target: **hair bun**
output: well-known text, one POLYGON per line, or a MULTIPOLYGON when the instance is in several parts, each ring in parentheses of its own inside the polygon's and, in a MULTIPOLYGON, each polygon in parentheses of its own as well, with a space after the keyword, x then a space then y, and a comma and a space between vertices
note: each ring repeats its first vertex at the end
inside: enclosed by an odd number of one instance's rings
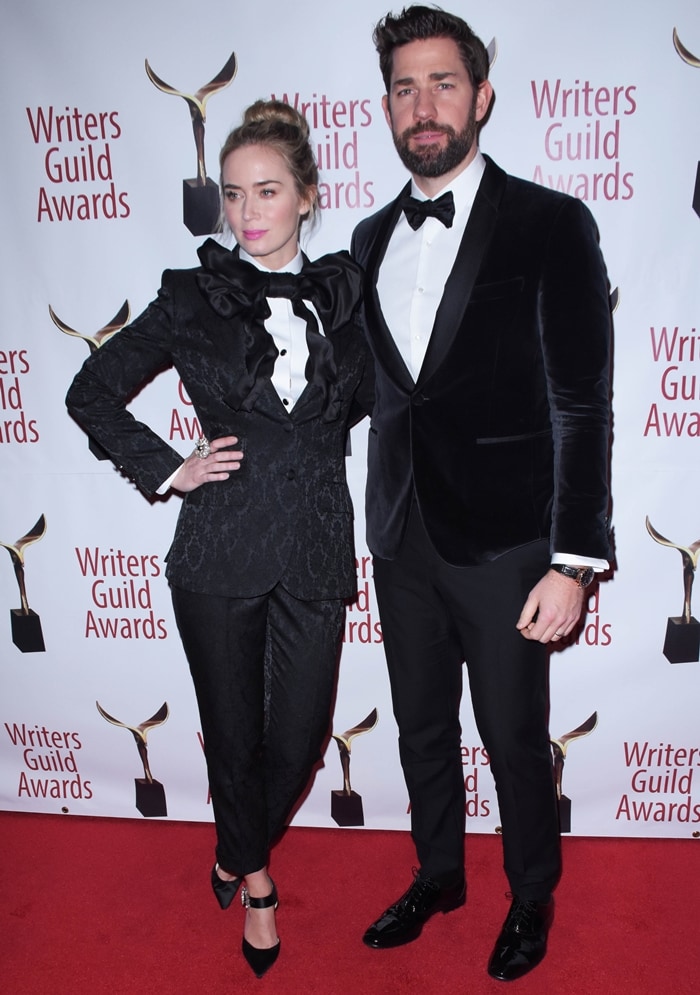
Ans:
POLYGON ((301 140, 307 140, 310 134, 308 123, 303 115, 286 102, 275 100, 261 100, 255 102, 246 109, 243 120, 243 126, 257 124, 284 125, 298 129, 301 140))

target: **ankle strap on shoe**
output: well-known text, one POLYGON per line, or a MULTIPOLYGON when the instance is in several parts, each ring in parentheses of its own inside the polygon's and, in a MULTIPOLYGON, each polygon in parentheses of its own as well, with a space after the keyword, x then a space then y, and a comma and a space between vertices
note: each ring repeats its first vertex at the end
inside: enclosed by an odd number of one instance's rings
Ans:
POLYGON ((241 901, 243 906, 247 909, 264 909, 277 906, 278 902, 278 896, 276 887, 273 882, 272 890, 269 895, 261 898, 251 897, 247 889, 244 885, 241 895, 241 901))

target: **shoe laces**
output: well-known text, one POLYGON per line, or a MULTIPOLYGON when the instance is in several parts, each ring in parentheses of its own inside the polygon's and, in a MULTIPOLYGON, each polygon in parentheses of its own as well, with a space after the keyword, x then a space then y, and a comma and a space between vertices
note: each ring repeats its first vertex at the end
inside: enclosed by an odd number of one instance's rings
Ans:
POLYGON ((509 894, 507 897, 512 897, 513 901, 508 915, 507 924, 508 928, 520 933, 525 933, 532 932, 533 928, 533 918, 537 911, 538 907, 538 902, 523 900, 509 894))
POLYGON ((427 895, 435 892, 439 887, 436 883, 426 878, 422 878, 417 868, 413 867, 412 872, 414 876, 414 880, 412 884, 406 892, 395 905, 399 908, 404 908, 417 904, 427 895))

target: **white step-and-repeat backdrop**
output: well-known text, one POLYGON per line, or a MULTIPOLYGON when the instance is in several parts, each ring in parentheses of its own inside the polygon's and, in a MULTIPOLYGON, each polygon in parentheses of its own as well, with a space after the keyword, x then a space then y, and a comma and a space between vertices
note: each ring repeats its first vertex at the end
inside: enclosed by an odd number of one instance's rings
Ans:
MULTIPOLYGON (((4 14, 0 66, 3 141, 0 210, 0 457, 3 467, 0 514, 0 806, 7 810, 209 821, 211 813, 196 705, 171 610, 163 563, 180 503, 176 496, 150 503, 108 463, 95 457, 63 406, 66 388, 85 357, 154 297, 163 268, 197 265, 196 249, 209 229, 194 209, 183 216, 183 181, 218 180, 218 149, 244 108, 256 98, 276 96, 304 110, 312 126, 322 177, 323 222, 306 248, 312 256, 347 246, 355 223, 391 198, 405 180, 381 111, 382 88, 370 31, 385 9, 375 0, 344 4, 169 0, 124 0, 112 5, 76 0, 55 4, 25 0, 4 14)), ((615 0, 467 3, 451 4, 495 50, 492 79, 498 98, 481 147, 509 171, 584 199, 596 217, 616 299, 613 482, 617 570, 592 596, 578 643, 551 657, 551 720, 554 762, 562 777, 564 830, 580 835, 700 837, 700 626, 692 615, 700 515, 700 13, 696 0, 615 0)), ((344 787, 340 743, 331 738, 323 764, 295 822, 328 827, 344 821, 376 828, 409 828, 362 514, 367 422, 354 429, 348 467, 356 510, 359 599, 349 612, 332 729, 339 738, 350 730, 350 782, 362 805, 332 807, 332 794, 344 787)), ((186 455, 199 430, 188 398, 170 370, 136 396, 132 408, 186 455)), ((500 823, 489 765, 475 730, 467 695, 462 712, 465 798, 471 832, 495 832, 500 823)))

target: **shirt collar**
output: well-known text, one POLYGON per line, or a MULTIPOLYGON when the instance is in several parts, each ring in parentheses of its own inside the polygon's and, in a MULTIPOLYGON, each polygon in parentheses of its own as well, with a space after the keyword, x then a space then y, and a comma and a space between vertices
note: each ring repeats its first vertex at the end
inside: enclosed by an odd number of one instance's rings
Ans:
POLYGON ((244 249, 239 247, 239 258, 244 261, 249 263, 259 270, 265 272, 287 272, 297 274, 301 272, 303 265, 303 256, 300 248, 298 248, 297 253, 293 259, 285 266, 280 270, 271 270, 245 251, 244 249))
MULTIPOLYGON (((454 198, 456 215, 473 204, 486 164, 482 154, 478 149, 476 155, 469 165, 440 190, 432 199, 436 198, 446 192, 451 190, 454 198)), ((411 182, 411 195, 420 201, 429 199, 418 187, 413 179, 411 182)))

